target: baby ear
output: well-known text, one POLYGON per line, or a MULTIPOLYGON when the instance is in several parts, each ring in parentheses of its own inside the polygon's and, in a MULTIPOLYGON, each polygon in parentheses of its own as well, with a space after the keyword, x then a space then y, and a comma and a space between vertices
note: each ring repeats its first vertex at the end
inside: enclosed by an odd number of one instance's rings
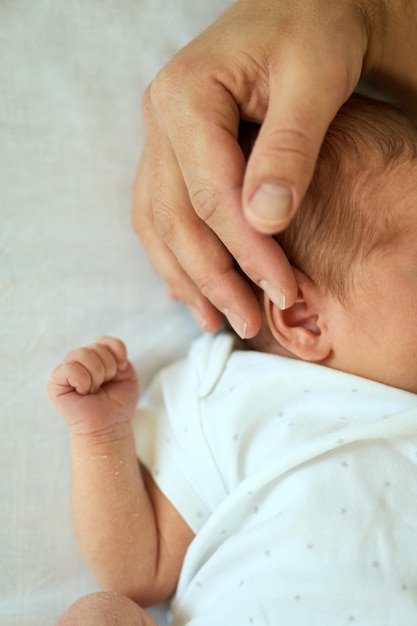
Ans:
POLYGON ((293 306, 285 310, 280 309, 264 293, 264 300, 265 312, 270 331, 278 343, 286 350, 302 360, 314 362, 324 361, 331 353, 332 347, 325 319, 325 297, 311 280, 299 270, 295 270, 296 277, 299 289, 297 299, 293 306))

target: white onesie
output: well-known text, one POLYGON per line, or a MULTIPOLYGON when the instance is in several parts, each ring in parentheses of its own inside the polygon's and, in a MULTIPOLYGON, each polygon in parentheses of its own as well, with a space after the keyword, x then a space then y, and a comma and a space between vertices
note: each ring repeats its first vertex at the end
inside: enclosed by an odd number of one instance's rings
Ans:
POLYGON ((321 366, 268 354, 235 349, 233 336, 225 333, 203 336, 194 343, 187 358, 164 369, 150 387, 134 420, 138 455, 159 486, 196 534, 186 556, 172 608, 172 626, 391 626, 410 626, 417 623, 417 395, 321 366))

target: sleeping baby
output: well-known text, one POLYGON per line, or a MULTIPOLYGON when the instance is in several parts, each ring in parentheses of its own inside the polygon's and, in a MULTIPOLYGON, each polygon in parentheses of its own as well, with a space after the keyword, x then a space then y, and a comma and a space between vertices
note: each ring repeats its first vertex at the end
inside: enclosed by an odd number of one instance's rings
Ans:
MULTIPOLYGON (((170 622, 173 626, 256 625, 319 626, 407 626, 417 622, 417 219, 417 124, 392 105, 354 96, 343 106, 326 135, 310 189, 290 227, 276 237, 292 264, 298 285, 298 301, 284 312, 254 285, 263 309, 263 326, 257 338, 244 342, 228 331, 197 338, 185 359, 162 369, 138 403, 138 379, 121 340, 103 336, 90 346, 70 352, 53 373, 48 384, 49 395, 71 430, 74 522, 80 549, 103 591, 83 597, 58 620, 58 626, 156 626, 143 608, 171 597, 170 622)), ((256 128, 244 128, 246 152, 255 140, 256 128)))

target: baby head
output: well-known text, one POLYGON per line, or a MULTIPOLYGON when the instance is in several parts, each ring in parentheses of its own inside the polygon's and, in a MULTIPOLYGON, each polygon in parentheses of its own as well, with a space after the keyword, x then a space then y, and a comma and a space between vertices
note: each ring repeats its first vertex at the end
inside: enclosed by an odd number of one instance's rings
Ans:
POLYGON ((417 125, 413 119, 390 104, 375 101, 354 95, 342 108, 331 125, 322 146, 312 183, 298 212, 288 228, 276 237, 294 268, 299 290, 297 303, 283 312, 263 294, 264 322, 261 332, 250 344, 253 348, 319 363, 417 393, 417 125))

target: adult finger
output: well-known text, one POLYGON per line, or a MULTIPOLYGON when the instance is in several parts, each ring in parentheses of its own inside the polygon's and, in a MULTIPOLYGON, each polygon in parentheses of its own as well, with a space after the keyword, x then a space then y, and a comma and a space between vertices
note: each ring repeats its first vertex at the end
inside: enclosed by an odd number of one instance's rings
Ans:
MULTIPOLYGON (((182 268, 178 260, 156 228, 152 200, 151 182, 154 176, 151 165, 152 161, 148 154, 147 143, 139 165, 133 191, 132 218, 132 225, 146 251, 149 258, 156 271, 167 283, 171 297, 178 299, 187 304, 201 329, 211 332, 218 330, 224 320, 222 315, 201 292, 195 283, 182 268)), ((190 206, 185 192, 175 189, 175 195, 185 196, 185 207, 190 206)))
MULTIPOLYGON (((204 222, 196 213, 190 202, 173 150, 168 141, 158 148, 164 164, 163 168, 156 168, 152 178, 152 204, 156 229, 175 257, 186 275, 191 277, 195 288, 214 305, 216 311, 220 311, 226 316, 233 327, 241 337, 252 336, 258 332, 261 320, 259 304, 248 282, 237 270, 232 255, 237 258, 223 234, 227 215, 222 224, 222 241, 208 223, 204 222), (167 190, 176 189, 176 196, 168 195, 167 190)), ((195 294, 190 294, 194 298, 192 307, 198 306, 199 298, 195 301, 195 294)))
POLYGON ((352 92, 359 77, 361 65, 357 63, 356 72, 347 71, 346 63, 315 58, 308 59, 289 55, 282 60, 280 68, 271 74, 269 107, 256 143, 249 159, 243 187, 243 209, 248 222, 260 232, 272 234, 283 230, 296 212, 312 178, 317 158, 325 133, 338 110, 352 92))

